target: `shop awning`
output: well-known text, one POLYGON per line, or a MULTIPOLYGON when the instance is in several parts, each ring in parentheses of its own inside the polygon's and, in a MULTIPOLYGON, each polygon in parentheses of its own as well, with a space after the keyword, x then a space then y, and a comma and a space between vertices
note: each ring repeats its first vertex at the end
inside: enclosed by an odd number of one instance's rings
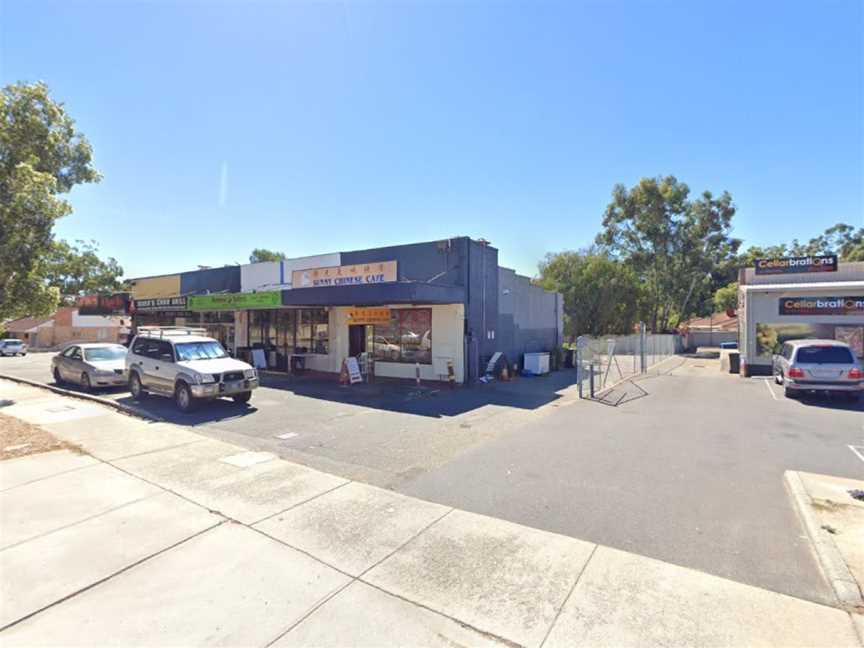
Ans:
POLYGON ((465 302, 465 291, 463 287, 438 285, 422 283, 397 282, 375 285, 339 286, 289 289, 282 291, 282 304, 288 306, 337 306, 403 304, 448 304, 465 302))

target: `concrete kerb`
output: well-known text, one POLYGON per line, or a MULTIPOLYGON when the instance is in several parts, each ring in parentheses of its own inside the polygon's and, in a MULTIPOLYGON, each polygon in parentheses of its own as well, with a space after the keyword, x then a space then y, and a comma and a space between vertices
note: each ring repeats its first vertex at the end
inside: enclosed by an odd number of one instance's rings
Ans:
POLYGON ((44 389, 58 394, 64 396, 97 403, 113 409, 124 414, 141 418, 155 422, 167 422, 164 418, 139 408, 119 403, 113 400, 95 395, 70 390, 40 382, 6 374, 0 373, 0 379, 7 380, 37 388, 44 389))
POLYGON ((830 534, 822 528, 812 510, 812 499, 807 491, 798 471, 784 471, 784 482, 794 502, 796 510, 805 528, 826 578, 830 583, 839 602, 844 608, 861 610, 864 602, 860 588, 830 534))

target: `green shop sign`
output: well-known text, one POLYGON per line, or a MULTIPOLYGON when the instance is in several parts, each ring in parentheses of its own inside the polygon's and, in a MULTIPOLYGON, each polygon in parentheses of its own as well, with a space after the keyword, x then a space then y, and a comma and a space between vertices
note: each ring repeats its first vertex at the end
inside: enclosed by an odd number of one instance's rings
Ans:
POLYGON ((264 292, 219 294, 192 296, 188 296, 188 311, 209 311, 234 310, 277 307, 281 306, 281 291, 266 291, 264 292))

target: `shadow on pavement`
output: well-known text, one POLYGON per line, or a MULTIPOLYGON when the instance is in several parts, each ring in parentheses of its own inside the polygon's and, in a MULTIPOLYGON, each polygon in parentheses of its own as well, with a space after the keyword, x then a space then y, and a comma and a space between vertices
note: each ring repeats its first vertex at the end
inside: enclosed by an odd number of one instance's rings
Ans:
POLYGON ((851 401, 843 395, 806 394, 795 399, 804 405, 810 407, 846 411, 858 411, 864 413, 864 400, 851 401))
MULTIPOLYGON (((92 393, 177 424, 196 425, 246 417, 257 412, 256 400, 267 401, 266 409, 284 407, 287 415, 296 402, 278 402, 279 396, 270 390, 327 402, 349 404, 380 410, 434 418, 453 417, 488 405, 533 410, 560 399, 562 390, 577 384, 577 369, 563 369, 543 376, 531 377, 518 376, 507 382, 495 381, 451 388, 445 383, 425 382, 418 386, 413 381, 380 379, 376 382, 342 386, 332 376, 306 375, 297 377, 268 374, 261 374, 261 389, 257 390, 248 405, 234 403, 229 399, 218 399, 200 404, 197 409, 189 413, 178 412, 171 398, 153 395, 136 402, 125 387, 95 389, 92 393)), ((83 388, 65 382, 61 387, 70 391, 84 393, 83 388)))
POLYGON ((641 399, 650 395, 649 392, 634 381, 628 380, 599 395, 593 399, 588 399, 589 401, 608 406, 615 407, 641 399))
POLYGON ((372 384, 366 383, 344 386, 329 378, 306 377, 296 378, 267 375, 262 377, 262 386, 288 392, 300 396, 334 402, 352 404, 377 409, 428 417, 451 417, 488 405, 493 405, 526 409, 535 409, 561 398, 560 391, 577 383, 577 372, 573 369, 564 369, 544 376, 530 377, 517 377, 508 382, 497 381, 450 388, 447 384, 423 383, 419 386, 410 381, 400 381, 380 380, 372 384))

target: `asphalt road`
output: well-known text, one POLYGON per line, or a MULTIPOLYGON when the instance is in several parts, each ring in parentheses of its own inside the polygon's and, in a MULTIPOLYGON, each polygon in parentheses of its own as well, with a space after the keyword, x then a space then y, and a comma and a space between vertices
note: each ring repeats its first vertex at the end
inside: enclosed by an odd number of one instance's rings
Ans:
POLYGON ((832 598, 783 485, 783 471, 790 469, 861 479, 864 474, 864 464, 847 446, 864 443, 864 406, 822 399, 789 400, 769 381, 720 374, 716 361, 677 359, 669 362, 669 373, 641 380, 606 397, 608 404, 624 399, 618 406, 585 401, 563 403, 533 425, 506 434, 470 450, 447 464, 398 487, 408 494, 642 554, 810 600, 829 603, 832 598))
MULTIPOLYGON (((248 409, 226 401, 211 403, 192 415, 179 415, 167 399, 150 398, 141 406, 203 433, 328 471, 441 503, 604 544, 818 602, 831 602, 832 593, 821 574, 783 484, 783 471, 791 469, 855 478, 864 477, 864 464, 847 446, 864 444, 864 406, 822 399, 788 400, 768 381, 721 374, 715 360, 675 358, 662 365, 660 371, 608 393, 600 403, 575 398, 572 372, 559 372, 549 377, 450 391, 387 385, 340 386, 267 378, 248 409)), ((0 358, 0 372, 50 382, 49 354, 32 354, 24 358, 0 358)), ((106 395, 130 403, 129 394, 121 390, 106 395)))
MULTIPOLYGON (((125 388, 98 391, 99 395, 140 409, 174 423, 187 426, 210 436, 258 450, 271 451, 285 458, 328 472, 389 488, 449 461, 471 447, 500 435, 546 404, 560 399, 559 391, 575 381, 575 371, 562 371, 545 377, 459 389, 386 383, 341 387, 331 381, 262 375, 262 386, 254 392, 250 406, 238 405, 225 398, 204 403, 193 413, 181 414, 170 399, 154 395, 136 403, 125 388)), ((24 357, 0 358, 0 373, 51 384, 51 353, 32 353, 24 357)))

